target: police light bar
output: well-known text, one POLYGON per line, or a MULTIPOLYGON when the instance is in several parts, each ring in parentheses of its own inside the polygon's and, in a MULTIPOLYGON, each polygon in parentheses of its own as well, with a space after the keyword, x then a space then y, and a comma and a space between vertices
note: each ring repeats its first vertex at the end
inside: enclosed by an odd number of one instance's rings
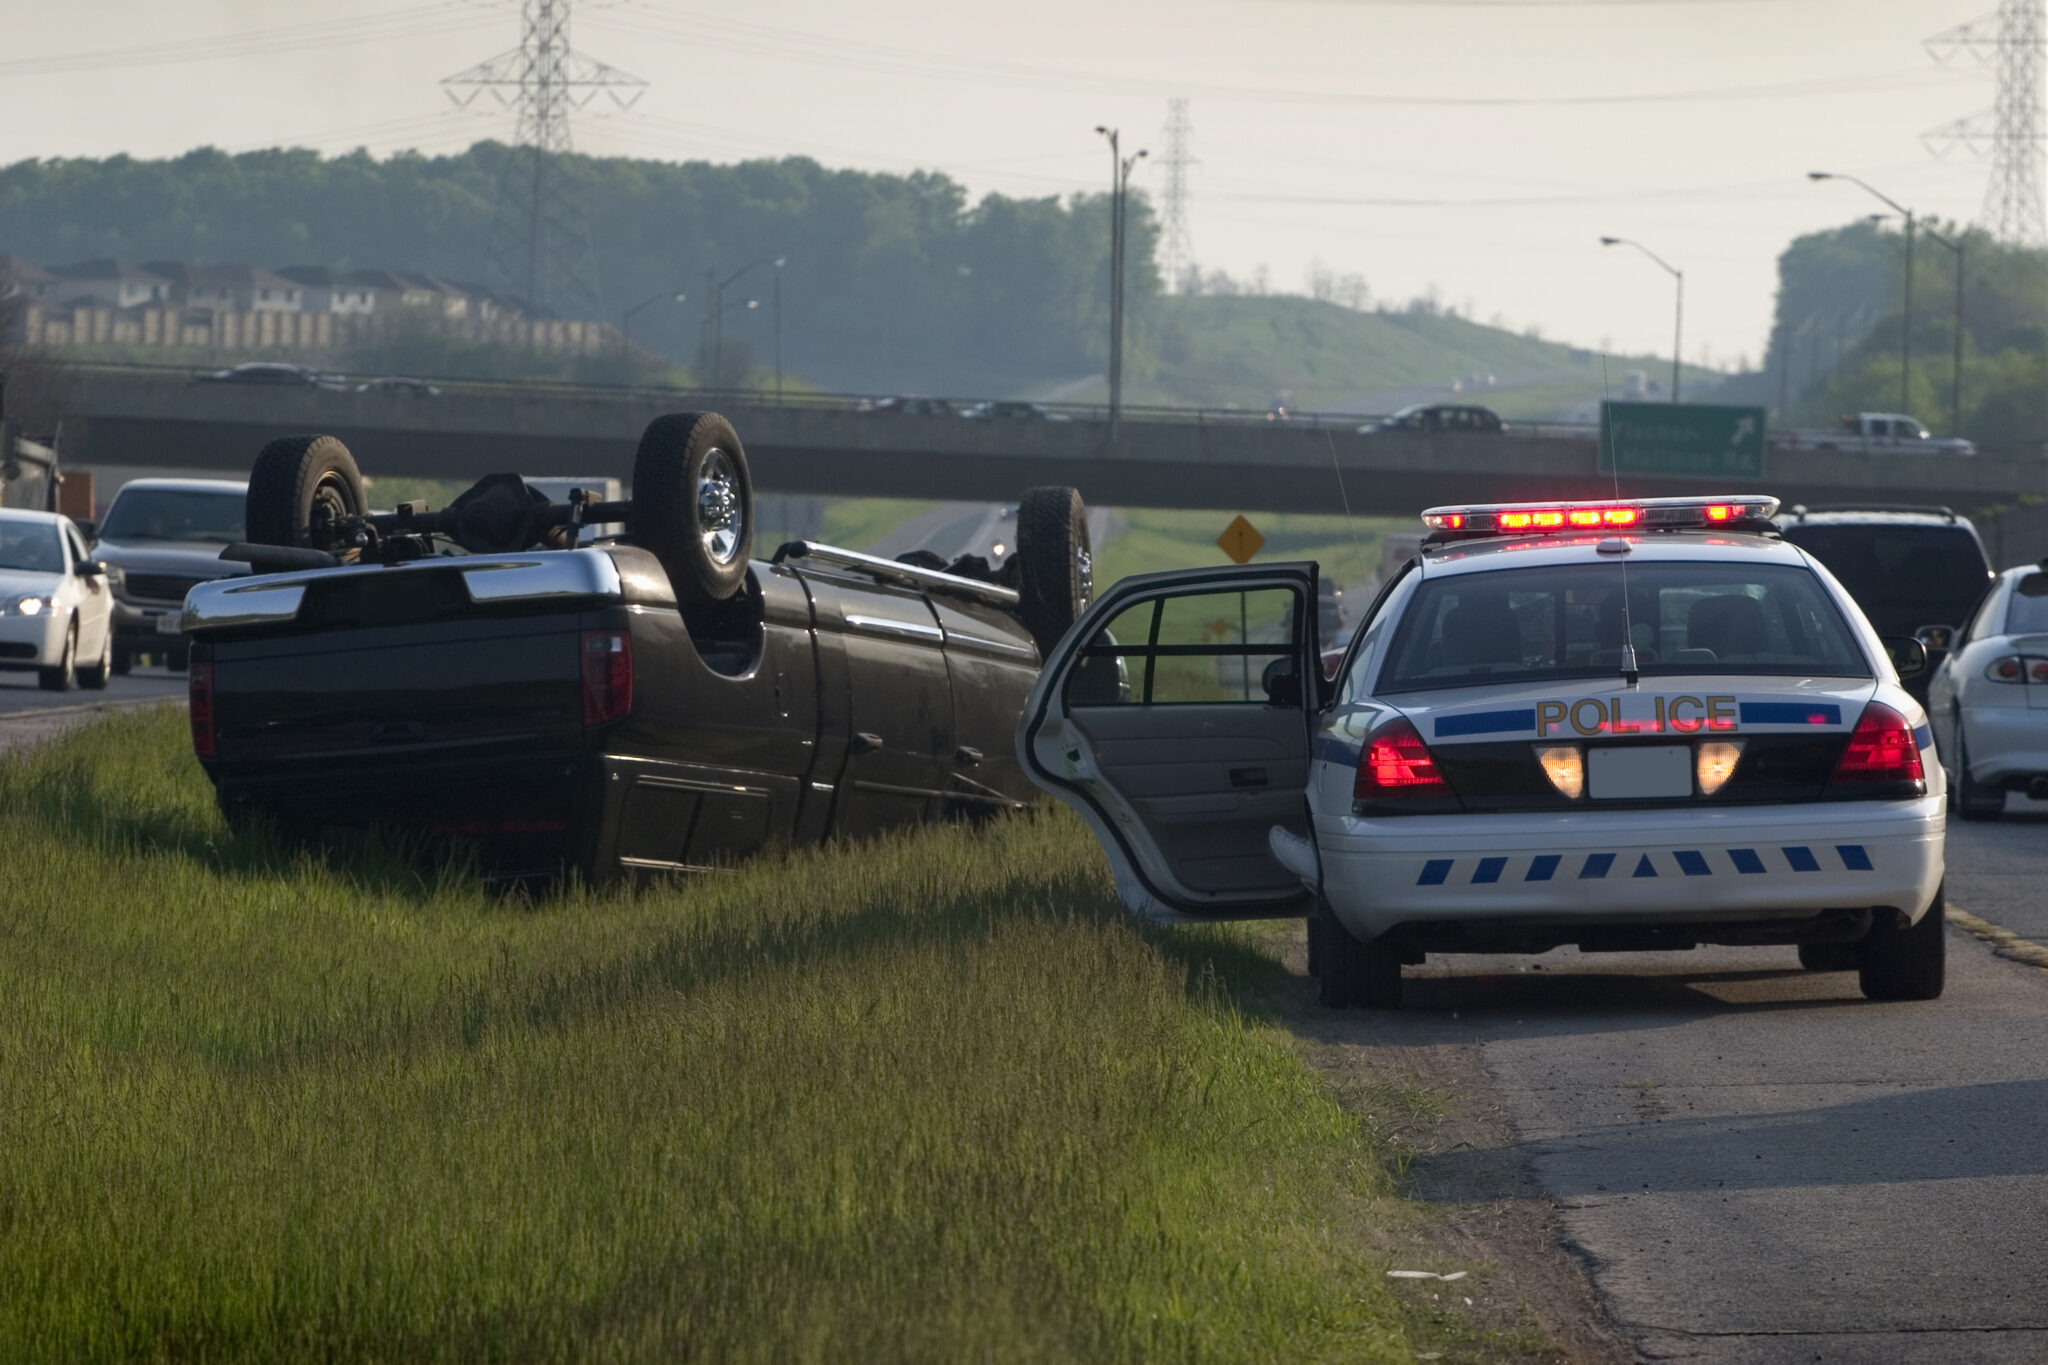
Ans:
POLYGON ((1704 528, 1771 519, 1779 508, 1779 499, 1746 495, 1678 498, 1450 506, 1432 508, 1421 514, 1425 524, 1433 530, 1474 534, 1537 534, 1616 530, 1704 528))

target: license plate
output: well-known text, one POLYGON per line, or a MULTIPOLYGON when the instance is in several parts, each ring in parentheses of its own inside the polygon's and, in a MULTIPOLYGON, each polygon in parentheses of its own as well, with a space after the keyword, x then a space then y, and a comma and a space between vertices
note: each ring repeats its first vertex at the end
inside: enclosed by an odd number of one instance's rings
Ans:
POLYGON ((175 613, 166 613, 155 617, 155 632, 160 635, 176 635, 181 634, 181 616, 175 613))
POLYGON ((1589 793, 1593 799, 1642 799, 1687 797, 1693 794, 1692 754, 1689 745, 1640 747, 1593 747, 1587 752, 1589 793))

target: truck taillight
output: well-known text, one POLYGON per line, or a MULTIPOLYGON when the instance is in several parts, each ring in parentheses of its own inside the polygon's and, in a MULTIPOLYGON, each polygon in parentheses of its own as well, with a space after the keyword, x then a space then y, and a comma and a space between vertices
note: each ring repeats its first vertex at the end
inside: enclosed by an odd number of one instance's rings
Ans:
POLYGON ((188 669, 189 717, 195 754, 203 758, 216 756, 213 679, 210 662, 192 661, 188 669))
POLYGON ((584 720, 586 724, 598 724, 618 719, 631 711, 633 703, 633 669, 630 633, 619 630, 583 631, 581 639, 581 671, 584 720))
POLYGON ((1844 751, 1829 785, 1883 782, 1920 783, 1925 779, 1918 745, 1911 727, 1898 712, 1880 703, 1872 702, 1866 705, 1844 751))
POLYGON ((1354 800, 1377 801, 1389 798, 1448 797, 1455 795, 1441 775, 1421 736, 1407 719, 1396 719, 1374 732, 1363 747, 1354 785, 1354 800))

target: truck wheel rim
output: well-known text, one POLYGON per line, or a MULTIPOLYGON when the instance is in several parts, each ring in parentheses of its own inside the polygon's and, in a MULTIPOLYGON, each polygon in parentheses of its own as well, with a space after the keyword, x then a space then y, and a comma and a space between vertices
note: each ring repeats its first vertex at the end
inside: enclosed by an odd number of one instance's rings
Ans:
MULTIPOLYGON (((322 477, 316 485, 313 496, 313 513, 309 517, 309 529, 322 526, 331 528, 336 521, 357 512, 345 482, 338 474, 328 473, 322 477)), ((325 545, 316 548, 330 548, 325 545)))
POLYGON ((1087 544, 1083 543, 1076 550, 1077 603, 1084 606, 1092 600, 1092 554, 1087 544))
POLYGON ((744 515, 736 470, 730 457, 721 449, 714 447, 706 453, 698 482, 697 503, 700 537, 708 558, 714 563, 723 566, 731 563, 738 554, 744 525, 744 515))

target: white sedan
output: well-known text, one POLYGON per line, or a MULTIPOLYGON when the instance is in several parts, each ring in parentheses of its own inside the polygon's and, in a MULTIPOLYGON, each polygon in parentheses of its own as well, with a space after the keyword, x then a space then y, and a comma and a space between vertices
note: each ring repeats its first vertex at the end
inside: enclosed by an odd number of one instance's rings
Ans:
POLYGON ((1432 509, 1424 550, 1385 583, 1331 679, 1318 664, 1314 563, 1192 570, 1126 579, 1095 602, 1050 657, 1020 721, 1018 747, 1027 773, 1082 814, 1107 852, 1125 908, 1154 923, 1311 914, 1311 960, 1327 1005, 1399 1006, 1403 967, 1434 953, 1690 948, 1703 943, 1793 946, 1810 969, 1855 969, 1871 998, 1932 999, 1944 986, 1944 782, 1922 708, 1899 683, 1927 662, 1919 641, 1883 641, 1821 564, 1774 534, 1775 499, 1742 497, 1432 509))
POLYGON ((2007 792, 2017 791, 2048 800, 2048 569, 2036 566, 2007 570, 1997 578, 1930 683, 1928 708, 1948 776, 1951 806, 1966 819, 1995 819, 2002 813, 2007 792))
POLYGON ((112 668, 113 603, 104 568, 89 555, 77 527, 67 518, 53 513, 0 509, 0 670, 36 671, 42 688, 61 691, 79 684, 89 688, 106 688, 112 668))

